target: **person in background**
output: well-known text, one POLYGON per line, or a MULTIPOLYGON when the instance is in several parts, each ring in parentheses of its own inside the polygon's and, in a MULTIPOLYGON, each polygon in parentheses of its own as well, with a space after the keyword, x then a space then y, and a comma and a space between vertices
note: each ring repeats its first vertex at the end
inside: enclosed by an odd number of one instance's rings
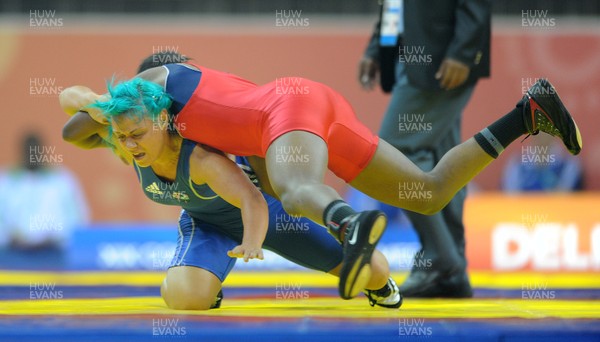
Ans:
POLYGON ((54 146, 45 145, 39 135, 35 133, 24 134, 22 145, 22 161, 19 167, 7 170, 0 174, 0 197, 2 201, 0 208, 0 247, 17 252, 25 252, 30 253, 47 250, 64 251, 74 230, 89 223, 89 214, 87 202, 78 182, 71 172, 61 166, 63 159, 54 146))
MULTIPOLYGON (((391 98, 382 123, 379 136, 401 151, 423 171, 430 171, 449 150, 461 142, 461 116, 479 78, 489 76, 491 3, 487 0, 434 0, 430 1, 408 0, 381 0, 380 18, 359 66, 359 82, 366 91, 372 89, 378 77, 384 92, 391 93, 391 98)), ((466 270, 464 226, 462 218, 466 189, 462 188, 442 211, 430 217, 411 211, 406 212, 419 237, 423 249, 416 254, 410 275, 399 289, 407 297, 472 297, 472 292, 466 270)))
POLYGON ((502 180, 502 189, 506 192, 512 193, 523 192, 566 192, 579 191, 583 189, 583 170, 579 159, 574 158, 570 155, 563 153, 561 146, 560 146, 544 136, 541 141, 531 142, 525 144, 521 146, 520 153, 517 153, 510 158, 504 169, 502 180))

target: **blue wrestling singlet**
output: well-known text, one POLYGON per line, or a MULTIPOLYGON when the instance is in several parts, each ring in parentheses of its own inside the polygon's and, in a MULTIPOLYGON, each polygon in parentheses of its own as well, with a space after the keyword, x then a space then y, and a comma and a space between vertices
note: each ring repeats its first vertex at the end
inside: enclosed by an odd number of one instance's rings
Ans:
MULTIPOLYGON (((208 270, 223 281, 234 265, 237 259, 228 257, 226 252, 240 244, 243 236, 243 226, 240 209, 231 205, 215 194, 209 186, 194 184, 189 173, 189 158, 197 143, 184 139, 182 142, 175 181, 171 182, 164 181, 154 173, 151 167, 140 167, 134 163, 142 188, 146 196, 153 201, 162 204, 179 206, 183 208, 179 220, 179 236, 176 251, 170 267, 181 266, 194 266, 208 270)), ((286 213, 278 200, 263 193, 269 207, 269 227, 263 247, 276 253, 293 262, 308 268, 328 272, 342 261, 342 249, 340 244, 329 234, 325 228, 305 218, 295 217, 286 213)), ((259 183, 246 158, 236 156, 236 162, 255 184, 259 183)))

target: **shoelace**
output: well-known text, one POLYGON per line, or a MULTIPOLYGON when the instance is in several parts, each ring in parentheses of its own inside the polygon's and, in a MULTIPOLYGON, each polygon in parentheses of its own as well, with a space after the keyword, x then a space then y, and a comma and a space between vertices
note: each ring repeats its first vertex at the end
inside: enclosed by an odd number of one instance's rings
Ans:
POLYGON ((526 135, 525 138, 524 137, 522 141, 521 139, 521 143, 522 143, 528 138, 532 135, 536 135, 540 132, 538 131, 532 134, 531 133, 526 135))
POLYGON ((552 134, 550 135, 561 137, 560 131, 549 121, 545 118, 543 114, 539 113, 536 113, 537 124, 538 130, 539 131, 540 129, 547 133, 552 134))

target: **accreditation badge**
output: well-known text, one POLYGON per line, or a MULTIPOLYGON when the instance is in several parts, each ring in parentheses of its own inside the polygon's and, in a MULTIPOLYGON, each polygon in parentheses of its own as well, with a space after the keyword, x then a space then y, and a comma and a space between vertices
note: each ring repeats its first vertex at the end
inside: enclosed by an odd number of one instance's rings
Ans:
POLYGON ((395 46, 397 42, 398 36, 402 31, 403 27, 403 0, 384 0, 383 6, 383 10, 380 28, 380 46, 395 46))

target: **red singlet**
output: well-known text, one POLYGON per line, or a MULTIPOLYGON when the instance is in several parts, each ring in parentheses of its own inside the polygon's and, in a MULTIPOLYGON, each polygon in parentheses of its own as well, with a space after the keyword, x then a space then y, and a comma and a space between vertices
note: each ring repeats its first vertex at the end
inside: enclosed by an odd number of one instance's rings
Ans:
POLYGON ((368 128, 358 121, 350 104, 339 94, 332 89, 320 83, 297 77, 280 78, 275 81, 260 86, 231 74, 196 66, 202 73, 201 79, 192 96, 175 118, 176 127, 184 138, 199 142, 229 153, 241 156, 254 155, 264 157, 271 143, 280 136, 291 131, 308 131, 320 137, 328 144, 329 169, 347 182, 351 181, 365 168, 372 158, 377 147, 378 139, 368 128))

